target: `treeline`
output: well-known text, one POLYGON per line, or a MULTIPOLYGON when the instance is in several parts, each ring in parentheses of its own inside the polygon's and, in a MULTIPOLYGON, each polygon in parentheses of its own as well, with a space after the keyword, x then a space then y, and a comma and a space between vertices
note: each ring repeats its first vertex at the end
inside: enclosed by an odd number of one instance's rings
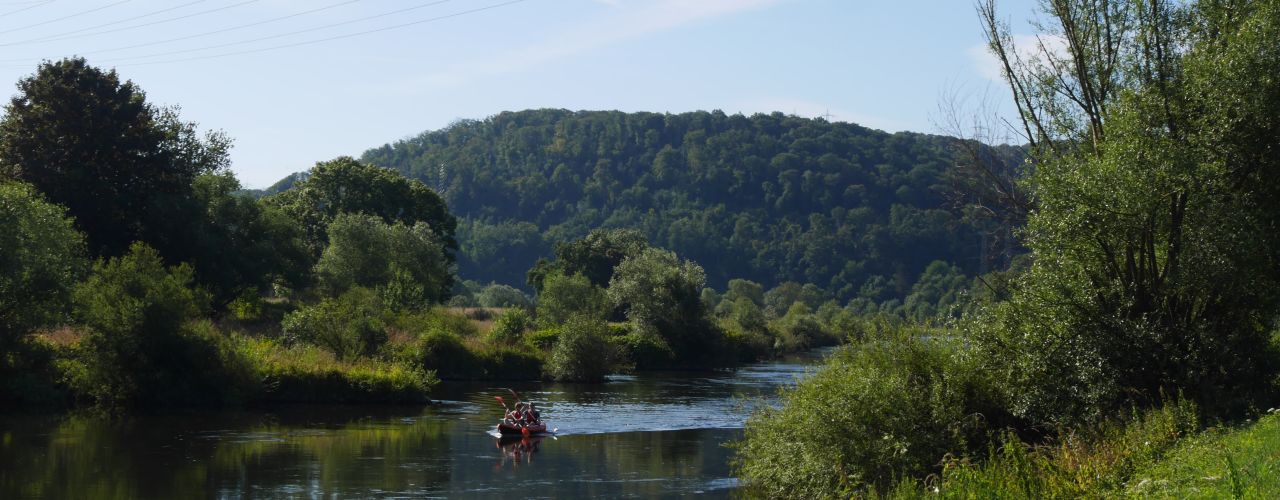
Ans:
MULTIPOLYGON (((363 161, 397 170, 436 188, 459 218, 459 274, 472 280, 524 286, 526 269, 539 258, 551 256, 555 243, 579 239, 595 228, 637 229, 647 241, 703 264, 709 285, 723 290, 731 279, 747 279, 771 288, 787 282, 814 284, 842 303, 858 298, 894 312, 912 295, 912 289, 936 261, 966 277, 1006 266, 1015 249, 983 241, 987 227, 958 216, 949 205, 955 139, 910 133, 889 134, 849 124, 775 114, 747 116, 710 112, 674 114, 533 110, 501 113, 481 121, 466 121, 365 152, 363 161)), ((1017 164, 1023 156, 1018 148, 983 148, 1006 163, 1017 164)), ((927 279, 938 280, 936 267, 927 279)))
POLYGON ((1026 214, 1020 233, 1029 252, 1030 264, 1009 277, 1007 292, 942 329, 888 323, 832 357, 824 368, 783 395, 783 407, 762 409, 749 420, 734 468, 751 494, 772 498, 872 497, 913 498, 1092 498, 1164 496, 1194 484, 1239 498, 1276 497, 1275 456, 1245 455, 1226 447, 1209 450, 1197 436, 1207 425, 1247 423, 1280 400, 1280 315, 1280 189, 1274 180, 1280 173, 1280 78, 1280 3, 1275 0, 1179 2, 1056 0, 1043 5, 1044 39, 1060 40, 1069 50, 1028 60, 991 0, 978 5, 992 53, 1003 62, 1034 165, 1006 199, 1020 204, 989 211, 1026 214), (1224 465, 1224 476, 1202 477, 1195 463, 1165 463, 1162 481, 1144 472, 1170 457, 1187 456, 1224 465))
POLYGON ((195 124, 179 119, 176 109, 153 106, 133 83, 74 58, 40 64, 35 74, 21 80, 0 124, 0 392, 6 408, 85 406, 120 409, 233 404, 261 401, 425 401, 437 367, 422 360, 421 336, 426 323, 448 323, 452 317, 431 307, 449 298, 454 285, 455 221, 442 200, 430 190, 393 172, 342 158, 319 164, 287 192, 261 201, 242 195, 238 181, 226 170, 230 140, 219 133, 200 134, 195 124))
MULTIPOLYGON (((599 381, 609 374, 638 369, 711 369, 839 341, 875 303, 863 298, 842 302, 817 286, 785 282, 771 288, 740 278, 715 290, 700 265, 651 243, 635 230, 596 230, 556 245, 553 259, 534 262, 519 273, 534 288, 536 300, 512 286, 456 280, 458 223, 443 199, 427 185, 390 170, 343 157, 321 163, 264 193, 245 192, 226 168, 230 140, 219 133, 201 134, 173 110, 149 104, 140 88, 79 58, 41 64, 34 75, 23 79, 0 124, 0 373, 0 397, 8 408, 87 406, 118 410, 285 401, 422 401, 437 379, 495 379, 599 381)), ((952 306, 969 281, 955 266, 935 262, 914 291, 922 307, 952 306)))

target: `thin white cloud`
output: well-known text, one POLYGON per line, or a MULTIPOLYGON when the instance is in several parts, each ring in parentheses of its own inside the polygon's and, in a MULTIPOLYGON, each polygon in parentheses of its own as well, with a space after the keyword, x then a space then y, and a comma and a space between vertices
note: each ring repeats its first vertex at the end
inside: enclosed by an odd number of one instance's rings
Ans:
POLYGON ((553 38, 482 60, 459 64, 400 83, 397 87, 404 91, 420 91, 425 87, 444 88, 461 86, 481 78, 520 72, 626 40, 638 38, 680 26, 774 5, 786 0, 663 0, 639 2, 626 2, 619 0, 592 0, 615 8, 606 16, 564 32, 553 38))
MULTIPOLYGON (((1029 64, 1043 64, 1044 54, 1043 50, 1047 50, 1057 58, 1064 58, 1068 55, 1065 38, 1055 35, 1047 35, 1019 34, 1012 37, 1014 47, 1022 61, 1029 64)), ((966 49, 966 54, 974 65, 976 71, 983 77, 996 82, 1003 82, 1003 69, 999 59, 990 52, 986 44, 979 44, 966 49)))

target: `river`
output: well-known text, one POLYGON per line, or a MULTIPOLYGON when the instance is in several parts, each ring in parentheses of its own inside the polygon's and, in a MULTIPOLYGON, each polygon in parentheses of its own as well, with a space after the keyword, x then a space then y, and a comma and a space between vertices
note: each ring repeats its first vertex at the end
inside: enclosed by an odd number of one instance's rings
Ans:
POLYGON ((289 406, 234 413, 106 419, 80 416, 0 417, 0 498, 257 498, 584 497, 728 497, 737 485, 728 464, 733 452, 723 444, 741 437, 742 418, 752 404, 773 404, 778 387, 791 384, 827 351, 823 350, 721 373, 651 373, 613 377, 605 384, 547 384, 443 383, 433 392, 439 403, 424 407, 289 406), (537 402, 545 420, 557 430, 555 437, 500 442, 489 433, 502 412, 493 395, 504 395, 506 386, 537 402))

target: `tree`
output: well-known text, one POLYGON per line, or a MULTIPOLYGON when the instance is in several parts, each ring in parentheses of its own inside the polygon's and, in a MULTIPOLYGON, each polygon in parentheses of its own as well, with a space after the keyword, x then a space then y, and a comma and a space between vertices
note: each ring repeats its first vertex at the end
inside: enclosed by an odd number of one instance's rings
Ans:
POLYGON ((157 251, 137 242, 126 255, 96 264, 90 277, 74 289, 75 314, 91 331, 80 348, 76 366, 69 369, 71 386, 100 405, 111 408, 163 404, 205 397, 212 385, 224 381, 203 379, 212 375, 203 370, 217 354, 208 342, 187 332, 187 323, 207 312, 208 296, 193 286, 194 271, 186 264, 166 269, 157 251))
POLYGON ((649 247, 642 234, 634 230, 617 230, 597 229, 591 231, 586 237, 571 242, 558 244, 555 250, 556 260, 549 264, 538 263, 530 271, 528 282, 540 290, 542 277, 548 270, 554 269, 566 275, 580 274, 588 279, 593 286, 602 287, 608 285, 616 267, 626 258, 637 255, 649 247))
POLYGON ((419 222, 410 226, 399 222, 388 224, 375 215, 343 213, 335 217, 326 230, 329 242, 315 268, 321 284, 335 296, 355 286, 381 290, 394 305, 408 307, 420 307, 428 303, 439 303, 447 298, 453 282, 451 271, 445 255, 444 245, 426 223, 419 222), (388 298, 387 291, 395 292, 388 298))
POLYGON ((1019 63, 1006 27, 996 22, 992 2, 982 8, 993 50, 1003 61, 1036 165, 1027 183, 1038 208, 1030 214, 1024 234, 1034 262, 1017 281, 1010 302, 995 308, 996 321, 980 321, 973 331, 992 363, 1014 390, 1016 411, 1033 419, 1066 422, 1094 418, 1130 404, 1150 404, 1179 391, 1212 411, 1240 411, 1266 389, 1277 368, 1267 340, 1280 302, 1276 261, 1280 254, 1275 177, 1280 171, 1276 157, 1280 80, 1256 76, 1280 74, 1280 51, 1274 43, 1280 30, 1280 3, 1273 1, 1172 3, 1164 1, 1100 3, 1082 0, 1048 1, 1055 34, 1067 45, 1063 56, 1041 47, 1042 62, 1019 63))
POLYGON ((194 198, 198 206, 202 207, 201 216, 191 224, 191 262, 194 266, 198 281, 210 289, 217 304, 224 304, 245 292, 260 293, 276 282, 295 287, 308 281, 312 259, 304 244, 302 230, 296 221, 275 207, 259 203, 251 198, 235 194, 240 188, 239 182, 230 173, 202 174, 193 183, 194 198))
POLYGON ((101 71, 80 58, 41 63, 35 74, 18 81, 19 94, 12 98, 0 123, 0 176, 19 179, 31 183, 52 201, 65 206, 87 238, 89 250, 96 255, 121 255, 133 241, 148 241, 172 261, 184 261, 188 255, 182 231, 194 209, 191 200, 191 184, 197 175, 226 167, 230 142, 222 134, 212 133, 201 139, 193 124, 180 121, 175 109, 158 109, 146 101, 144 92, 129 81, 121 82, 115 71, 101 71))
POLYGON ((501 284, 492 283, 475 294, 475 299, 481 307, 500 308, 507 308, 509 307, 520 308, 530 307, 531 303, 529 297, 519 290, 513 287, 501 284))
POLYGON ((0 182, 0 357, 35 328, 63 320, 69 311, 71 289, 86 270, 83 235, 76 231, 64 208, 48 202, 29 185, 11 182, 0 182))
POLYGON ((326 230, 340 214, 364 214, 378 217, 385 223, 401 223, 409 227, 423 222, 444 246, 446 259, 451 264, 454 260, 453 252, 459 247, 455 238, 457 222, 440 197, 421 182, 405 178, 397 172, 363 163, 346 156, 329 161, 317 163, 305 179, 294 181, 293 188, 265 199, 300 221, 303 226, 308 244, 315 255, 324 250, 329 237, 326 230))
POLYGON ((537 298, 537 322, 541 328, 552 328, 567 322, 571 316, 582 316, 588 318, 603 319, 608 311, 607 299, 603 290, 591 284, 587 278, 579 274, 567 276, 559 273, 553 273, 545 278, 543 289, 537 298))
POLYGON ((545 370, 548 376, 557 381, 599 382, 604 380, 605 376, 614 371, 621 365, 622 355, 618 346, 610 341, 608 325, 601 319, 574 315, 562 327, 545 370))
POLYGON ((693 366, 705 366, 719 362, 719 357, 725 354, 717 352, 721 340, 721 332, 711 324, 699 294, 705 285, 705 273, 701 267, 691 261, 682 261, 672 252, 655 248, 647 248, 642 253, 628 258, 618 265, 606 291, 611 305, 624 311, 628 320, 639 333, 651 332, 659 335, 675 355, 677 363, 693 366))
POLYGON ((333 352, 339 359, 352 360, 360 356, 373 354, 387 341, 387 335, 382 318, 383 305, 376 294, 364 288, 354 286, 335 298, 325 298, 316 304, 304 306, 286 315, 281 324, 283 333, 289 341, 313 344, 333 352))

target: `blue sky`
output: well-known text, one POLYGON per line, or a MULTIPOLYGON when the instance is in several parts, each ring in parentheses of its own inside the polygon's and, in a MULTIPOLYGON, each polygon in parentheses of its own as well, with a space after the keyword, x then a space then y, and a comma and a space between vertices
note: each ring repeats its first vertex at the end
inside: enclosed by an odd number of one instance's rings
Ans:
MULTIPOLYGON (((233 169, 247 187, 264 187, 284 176, 340 155, 358 156, 365 149, 445 126, 459 118, 478 119, 503 111, 542 107, 672 112, 708 109, 747 113, 778 111, 812 117, 820 115, 889 131, 938 132, 939 102, 949 94, 1006 101, 988 57, 983 56, 980 27, 970 0, 474 0, 29 0, 0 2, 0 80, 8 91, 42 59, 82 54, 92 64, 115 69, 144 88, 153 103, 182 106, 182 116, 208 129, 221 129, 234 138, 233 169)), ((1002 0, 1001 9, 1023 35, 1033 0, 1002 0)))

